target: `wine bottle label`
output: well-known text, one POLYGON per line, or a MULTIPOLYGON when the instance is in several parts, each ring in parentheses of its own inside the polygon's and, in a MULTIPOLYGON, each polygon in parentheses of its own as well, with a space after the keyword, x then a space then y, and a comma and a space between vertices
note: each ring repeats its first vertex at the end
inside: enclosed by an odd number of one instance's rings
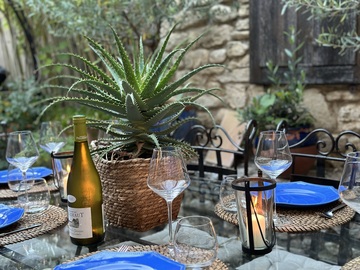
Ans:
POLYGON ((69 233, 71 237, 80 239, 93 238, 92 229, 91 208, 76 208, 68 207, 68 217, 69 233))

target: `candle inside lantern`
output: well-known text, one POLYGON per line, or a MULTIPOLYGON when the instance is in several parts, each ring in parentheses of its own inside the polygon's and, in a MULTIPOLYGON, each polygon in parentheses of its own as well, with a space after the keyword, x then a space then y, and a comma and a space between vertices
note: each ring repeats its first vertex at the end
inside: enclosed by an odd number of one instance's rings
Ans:
MULTIPOLYGON (((251 217, 252 226, 253 230, 254 248, 261 248, 265 246, 266 246, 264 241, 262 235, 265 237, 265 218, 263 215, 257 214, 252 214, 251 217)), ((248 236, 248 238, 250 242, 250 238, 248 236)))
MULTIPOLYGON (((264 240, 265 238, 265 224, 266 224, 265 220, 265 216, 258 213, 261 213, 262 201, 262 197, 260 193, 259 196, 252 196, 251 201, 252 199, 254 208, 252 211, 251 218, 254 243, 254 248, 261 248, 265 246, 266 246, 262 236, 264 236, 264 240)), ((249 235, 249 231, 248 234, 248 241, 250 241, 249 235)))

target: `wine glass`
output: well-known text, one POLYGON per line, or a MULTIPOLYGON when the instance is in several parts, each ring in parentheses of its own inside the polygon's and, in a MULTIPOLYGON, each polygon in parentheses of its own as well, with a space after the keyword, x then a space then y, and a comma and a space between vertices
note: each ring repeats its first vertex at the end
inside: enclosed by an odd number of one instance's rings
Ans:
POLYGON ((147 183, 150 189, 160 196, 165 199, 168 209, 169 235, 169 253, 173 255, 173 245, 172 222, 172 203, 175 198, 189 186, 190 182, 190 178, 180 149, 175 147, 166 147, 162 148, 155 148, 151 158, 147 183))
MULTIPOLYGON (((23 181, 22 177, 22 173, 20 169, 11 164, 9 164, 7 173, 8 185, 9 189, 15 192, 18 192, 20 187, 20 183, 23 181)), ((30 167, 26 174, 27 179, 31 179, 35 177, 35 173, 34 172, 30 167)))
POLYGON ((42 122, 41 124, 40 135, 39 146, 44 150, 49 153, 54 152, 58 152, 65 144, 65 138, 64 133, 61 133, 62 129, 60 122, 56 121, 51 121, 47 122, 42 122))
POLYGON ((174 235, 174 240, 175 260, 185 265, 187 269, 208 269, 216 259, 217 255, 218 245, 217 238, 214 227, 210 218, 202 216, 188 216, 180 219, 177 224, 174 235))
POLYGON ((358 151, 356 152, 352 152, 347 154, 346 159, 343 170, 339 185, 338 192, 341 200, 351 208, 360 214, 360 152, 358 151))
MULTIPOLYGON (((292 158, 287 140, 286 135, 283 131, 264 131, 260 133, 259 140, 254 160, 256 165, 262 172, 266 174, 272 179, 276 181, 276 178, 290 167, 292 163, 292 158)), ((274 207, 274 221, 276 225, 282 225, 291 222, 282 218, 281 224, 279 224, 278 220, 278 216, 276 210, 276 200, 275 198, 274 207)))
POLYGON ((235 191, 232 187, 232 183, 236 178, 237 180, 237 175, 226 175, 222 181, 220 187, 219 197, 220 199, 220 203, 223 209, 227 211, 233 212, 237 212, 237 204, 236 200, 235 191))
POLYGON ((45 210, 49 207, 50 203, 50 193, 48 185, 44 178, 34 178, 32 179, 28 179, 21 181, 19 185, 19 189, 17 199, 18 204, 25 210, 25 213, 30 214, 39 213, 45 210))
POLYGON ((32 135, 31 131, 26 130, 24 131, 19 131, 11 132, 8 136, 6 154, 6 160, 11 164, 20 169, 22 173, 22 180, 26 180, 26 173, 29 168, 35 163, 39 156, 39 152, 34 139, 32 135))

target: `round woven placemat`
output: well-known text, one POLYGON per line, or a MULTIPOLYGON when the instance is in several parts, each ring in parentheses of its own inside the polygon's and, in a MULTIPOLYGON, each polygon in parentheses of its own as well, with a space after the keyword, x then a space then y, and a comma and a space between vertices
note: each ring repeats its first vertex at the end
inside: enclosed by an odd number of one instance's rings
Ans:
POLYGON ((56 206, 50 205, 48 209, 40 213, 36 214, 26 214, 17 222, 5 228, 0 229, 0 233, 3 233, 30 226, 36 224, 42 224, 38 227, 14 233, 1 237, 0 238, 0 246, 3 246, 19 242, 33 238, 46 233, 66 223, 67 221, 67 214, 65 210, 61 208, 56 206))
MULTIPOLYGON (((333 227, 339 225, 343 224, 351 220, 355 214, 354 210, 347 206, 335 212, 333 217, 331 219, 320 216, 320 213, 328 210, 341 203, 338 201, 331 204, 318 207, 314 208, 314 207, 302 209, 277 208, 277 213, 281 221, 281 216, 285 216, 287 220, 290 220, 290 224, 288 225, 276 227, 275 230, 279 232, 307 232, 316 231, 333 227)), ((238 225, 238 220, 237 213, 230 212, 226 211, 221 207, 220 203, 215 205, 215 214, 224 220, 228 222, 233 224, 238 225)))
MULTIPOLYGON (((170 258, 170 256, 168 252, 168 249, 166 245, 150 245, 142 246, 139 245, 135 246, 130 246, 126 247, 128 248, 126 252, 136 252, 153 251, 157 252, 165 256, 170 258)), ((212 265, 211 264, 210 270, 228 270, 228 267, 221 260, 217 259, 216 259, 212 265)), ((100 252, 102 251, 97 251, 95 252, 89 253, 75 258, 72 260, 66 262, 66 263, 78 260, 87 257, 96 253, 100 252)), ((117 248, 113 248, 111 249, 107 249, 107 251, 116 251, 119 249, 117 248)))
POLYGON ((359 270, 360 268, 360 257, 356 257, 358 258, 355 258, 350 261, 344 265, 342 266, 341 270, 359 270))
MULTIPOLYGON (((0 189, 0 199, 7 199, 16 198, 18 194, 18 193, 11 190, 12 189, 5 188, 7 189, 0 189)), ((54 186, 53 185, 49 185, 49 191, 52 192, 59 190, 54 186)))

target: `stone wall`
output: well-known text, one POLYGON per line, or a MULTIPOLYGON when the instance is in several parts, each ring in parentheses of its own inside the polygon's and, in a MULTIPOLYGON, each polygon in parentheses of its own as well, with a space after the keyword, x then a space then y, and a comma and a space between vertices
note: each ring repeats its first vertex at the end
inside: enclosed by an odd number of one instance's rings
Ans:
MULTIPOLYGON (((253 97, 265 91, 262 85, 254 85, 249 83, 250 64, 249 59, 249 0, 239 0, 240 6, 238 11, 223 3, 212 7, 212 24, 205 20, 188 16, 184 23, 180 24, 170 41, 169 48, 173 49, 178 44, 186 38, 192 39, 201 34, 207 32, 186 56, 177 76, 180 76, 190 69, 209 63, 223 64, 226 68, 212 68, 195 76, 192 82, 197 85, 208 88, 216 87, 223 90, 219 93, 225 104, 211 97, 203 97, 200 102, 210 108, 216 118, 217 123, 220 123, 222 115, 218 112, 224 107, 234 111, 238 108, 243 108, 253 97)), ((304 93, 304 103, 316 119, 315 126, 326 128, 335 133, 348 129, 360 131, 360 90, 353 86, 329 86, 308 86, 304 93)), ((199 116, 205 124, 209 124, 209 120, 203 112, 199 112, 199 116)), ((163 31, 167 31, 169 25, 164 24, 163 31)))

